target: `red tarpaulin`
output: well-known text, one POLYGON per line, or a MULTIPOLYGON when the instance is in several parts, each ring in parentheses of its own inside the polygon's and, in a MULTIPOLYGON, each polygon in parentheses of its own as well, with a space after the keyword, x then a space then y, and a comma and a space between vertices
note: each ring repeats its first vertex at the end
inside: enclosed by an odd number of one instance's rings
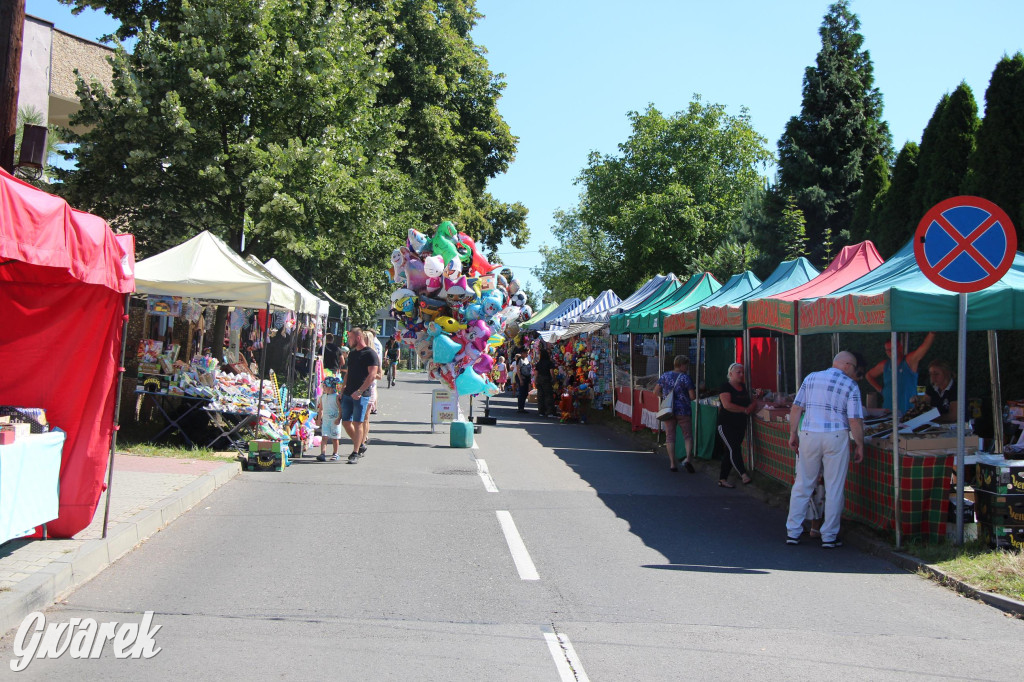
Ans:
POLYGON ((115 235, 102 218, 72 209, 63 200, 19 181, 0 169, 0 309, 4 314, 0 335, 0 404, 46 408, 49 424, 67 432, 61 463, 59 519, 46 524, 50 535, 69 538, 91 523, 103 486, 113 424, 125 298, 134 288, 134 239, 129 235, 115 235))

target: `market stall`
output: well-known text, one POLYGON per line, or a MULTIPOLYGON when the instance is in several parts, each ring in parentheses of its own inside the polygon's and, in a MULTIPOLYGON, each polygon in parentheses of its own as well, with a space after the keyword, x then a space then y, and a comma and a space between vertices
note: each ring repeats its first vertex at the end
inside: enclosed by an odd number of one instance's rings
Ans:
POLYGON ((695 336, 698 357, 694 358, 695 382, 698 388, 698 400, 693 411, 693 426, 695 439, 694 452, 697 457, 711 460, 714 450, 714 434, 717 411, 717 403, 710 399, 702 397, 705 382, 710 386, 717 386, 717 377, 724 377, 725 369, 735 356, 735 345, 730 338, 728 347, 720 343, 703 343, 699 327, 699 314, 702 305, 723 305, 740 301, 762 283, 754 274, 748 271, 732 276, 718 291, 701 301, 674 305, 665 310, 662 322, 662 331, 664 339, 674 339, 681 336, 695 336), (709 384, 705 379, 709 370, 714 378, 709 384))
MULTIPOLYGON (((627 315, 627 327, 632 337, 632 347, 641 347, 643 353, 649 352, 651 341, 654 341, 655 363, 653 369, 649 360, 646 376, 634 377, 634 392, 641 407, 640 426, 659 432, 663 425, 657 420, 658 400, 653 392, 653 385, 664 371, 668 371, 673 356, 677 354, 691 355, 690 343, 676 343, 676 337, 666 343, 661 331, 666 310, 678 306, 697 305, 721 289, 721 285, 709 272, 695 274, 682 286, 667 296, 644 305, 627 315), (671 353, 666 354, 666 344, 671 353)), ((683 447, 681 437, 677 442, 683 447)))
MULTIPOLYGON (((194 238, 139 263, 137 267, 137 292, 150 300, 165 301, 170 306, 183 299, 235 308, 229 323, 232 334, 240 329, 248 317, 259 331, 258 346, 265 352, 272 310, 293 311, 306 305, 300 295, 262 265, 246 261, 221 240, 208 232, 202 232, 194 238)), ((182 400, 199 400, 216 432, 215 438, 204 445, 215 446, 239 443, 244 429, 278 440, 286 440, 281 392, 275 378, 267 376, 265 362, 261 361, 257 376, 245 362, 220 366, 216 360, 202 355, 178 359, 176 349, 168 351, 157 341, 145 338, 140 345, 139 388, 140 392, 182 396, 182 400)))
MULTIPOLYGON (((894 346, 897 332, 953 332, 958 328, 958 295, 940 288, 923 275, 915 259, 912 242, 908 242, 896 255, 870 272, 826 296, 800 299, 795 311, 797 333, 801 335, 844 332, 889 332, 894 346)), ((879 432, 866 439, 865 462, 867 470, 890 470, 883 482, 873 481, 866 493, 857 489, 858 476, 847 482, 847 494, 869 501, 858 508, 848 503, 845 512, 883 529, 897 529, 897 540, 902 536, 934 538, 945 534, 945 525, 921 521, 922 514, 942 516, 948 507, 948 481, 952 473, 955 447, 950 447, 949 432, 930 425, 923 431, 906 433, 903 426, 897 438, 892 438, 891 424, 880 424, 879 432), (918 468, 926 465, 933 468, 932 475, 919 473, 918 468)), ((981 291, 968 294, 967 330, 990 331, 990 341, 995 330, 1024 329, 1024 254, 1017 253, 1010 269, 1001 280, 981 291)), ((899 391, 898 375, 892 379, 892 391, 899 391)), ((1003 407, 998 404, 992 413, 1000 415, 1003 407)), ((967 445, 976 447, 976 441, 969 440, 967 445)), ((993 401, 998 401, 998 391, 994 391, 993 401)))
POLYGON ((613 340, 613 390, 615 394, 615 413, 632 424, 634 429, 640 429, 641 410, 633 410, 634 398, 634 352, 631 335, 627 332, 627 321, 626 314, 635 310, 649 301, 660 298, 666 291, 676 291, 681 285, 673 273, 666 275, 658 275, 650 279, 629 297, 611 310, 609 316, 609 331, 613 340))
MULTIPOLYGON (((134 239, 129 235, 116 235, 101 218, 72 209, 65 201, 0 172, 0 309, 5 313, 0 338, 0 405, 39 409, 45 416, 36 430, 61 428, 66 438, 59 458, 59 505, 56 519, 46 519, 49 536, 68 538, 91 524, 101 493, 115 426, 115 407, 127 297, 134 287, 134 239)), ((38 477, 39 495, 46 500, 57 488, 58 480, 44 472, 38 477)), ((8 490, 14 466, 1 465, 0 490, 8 490)), ((0 448, 30 445, 39 434, 21 434, 11 443, 0 448)), ((52 450, 52 444, 40 443, 24 456, 30 457, 52 450)), ((23 518, 12 526, 9 518, 6 526, 12 533, 30 530, 23 518)), ((26 523, 40 524, 45 520, 34 515, 26 523)), ((18 495, 35 494, 21 487, 18 495)))

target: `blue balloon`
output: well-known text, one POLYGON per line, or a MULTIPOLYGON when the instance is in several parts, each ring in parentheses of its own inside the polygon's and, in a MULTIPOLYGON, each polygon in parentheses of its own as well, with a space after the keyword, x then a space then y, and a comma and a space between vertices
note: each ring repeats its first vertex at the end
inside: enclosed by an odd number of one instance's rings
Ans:
POLYGON ((461 395, 474 395, 483 392, 487 387, 488 381, 472 369, 467 369, 461 374, 457 378, 455 382, 456 391, 461 395))
POLYGON ((436 364, 447 364, 453 361, 458 352, 462 349, 462 346, 445 334, 440 334, 434 338, 433 345, 433 359, 436 364))

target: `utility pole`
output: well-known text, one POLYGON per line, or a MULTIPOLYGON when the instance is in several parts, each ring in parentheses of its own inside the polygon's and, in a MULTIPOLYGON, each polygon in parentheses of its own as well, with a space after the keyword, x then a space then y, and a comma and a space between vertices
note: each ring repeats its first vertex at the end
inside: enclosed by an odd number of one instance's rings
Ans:
POLYGON ((25 0, 0 0, 0 167, 13 175, 14 169, 14 150, 22 49, 25 12, 25 0))

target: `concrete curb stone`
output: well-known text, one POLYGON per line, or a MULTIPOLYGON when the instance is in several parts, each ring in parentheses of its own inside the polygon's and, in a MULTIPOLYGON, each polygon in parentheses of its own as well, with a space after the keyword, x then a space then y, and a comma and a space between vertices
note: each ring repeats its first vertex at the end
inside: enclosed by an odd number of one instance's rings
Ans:
POLYGON ((89 580, 154 534, 158 532, 225 483, 241 473, 240 463, 236 461, 224 464, 198 478, 149 508, 139 512, 129 519, 109 527, 106 539, 90 539, 65 557, 58 558, 49 565, 12 587, 7 594, 0 594, 0 635, 18 626, 29 613, 48 608, 68 593, 89 580))

